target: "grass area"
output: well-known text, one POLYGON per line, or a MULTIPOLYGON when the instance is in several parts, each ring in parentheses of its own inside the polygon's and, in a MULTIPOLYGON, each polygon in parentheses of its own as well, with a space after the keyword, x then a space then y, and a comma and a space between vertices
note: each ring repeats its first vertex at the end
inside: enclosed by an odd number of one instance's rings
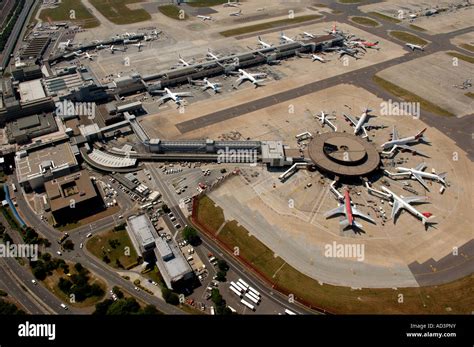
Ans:
POLYGON ((191 0, 186 4, 192 7, 210 7, 223 4, 229 2, 226 0, 191 0))
POLYGON ((178 306, 179 308, 180 309, 185 312, 192 315, 204 315, 206 314, 202 311, 189 305, 185 304, 182 304, 178 306))
POLYGON ((389 32, 390 36, 391 36, 401 41, 408 43, 410 43, 423 46, 429 43, 425 40, 417 36, 405 31, 395 31, 395 30, 389 32))
POLYGON ((248 232, 245 228, 238 226, 236 221, 232 221, 227 223, 217 237, 232 249, 235 247, 239 247, 240 255, 254 266, 271 278, 275 273, 285 262, 279 257, 275 258, 274 252, 258 240, 253 236, 249 236, 248 232))
POLYGON ((471 52, 474 52, 474 45, 469 44, 465 43, 458 45, 462 48, 471 52))
POLYGON ((373 79, 376 84, 382 88, 402 99, 409 102, 416 102, 420 103, 421 108, 429 112, 442 116, 452 117, 456 115, 434 104, 429 101, 422 98, 417 95, 410 92, 378 76, 374 76, 373 79))
POLYGON ((91 4, 104 16, 109 20, 115 24, 121 25, 126 24, 130 24, 150 20, 151 16, 146 10, 142 9, 136 9, 132 10, 126 5, 143 2, 141 0, 90 0, 91 4))
POLYGON ((13 230, 19 231, 22 229, 21 228, 14 216, 10 208, 8 207, 0 207, 2 213, 10 226, 13 230))
POLYGON ((137 263, 137 253, 125 229, 117 231, 110 230, 110 231, 103 232, 92 237, 86 244, 87 250, 100 259, 104 260, 106 256, 110 261, 107 263, 114 268, 119 269, 119 265, 117 263, 117 259, 125 269, 135 266, 137 263), (115 242, 117 244, 112 247, 109 241, 115 242))
POLYGON ((349 18, 352 19, 350 20, 358 24, 365 26, 372 27, 376 27, 380 25, 377 21, 374 20, 367 17, 362 17, 357 16, 349 18))
MULTIPOLYGON (((231 249, 239 247, 241 257, 252 264, 258 270, 274 281, 281 290, 294 294, 296 298, 333 313, 361 313, 380 314, 382 307, 383 312, 388 314, 407 313, 415 314, 454 313, 470 314, 474 303, 474 274, 450 283, 442 285, 418 288, 380 289, 372 289, 352 290, 351 288, 326 284, 320 285, 319 282, 303 274, 284 262, 280 257, 274 257, 273 252, 253 236, 248 236, 248 231, 233 221, 227 223, 217 238, 231 249), (403 294, 403 303, 398 302, 399 294, 403 294)), ((207 225, 207 221, 200 219, 201 224, 207 225)))
POLYGON ((380 19, 394 23, 399 23, 402 21, 397 18, 388 16, 378 12, 369 12, 368 14, 372 16, 376 17, 380 19))
POLYGON ((70 223, 63 225, 54 227, 58 230, 62 232, 69 231, 77 228, 81 226, 82 224, 79 222, 73 222, 75 223, 70 223))
MULTIPOLYGON (((104 298, 104 295, 100 296, 88 297, 84 301, 80 302, 70 303, 70 297, 65 293, 58 287, 58 282, 61 277, 66 279, 70 278, 66 275, 65 275, 62 269, 57 269, 52 272, 52 274, 42 281, 47 288, 48 289, 61 300, 69 306, 80 308, 88 307, 93 306, 99 302, 104 298)), ((97 283, 102 289, 105 293, 107 288, 106 284, 101 280, 96 277, 89 271, 89 279, 88 283, 91 285, 97 283)), ((78 274, 74 267, 74 263, 68 262, 67 263, 69 266, 69 274, 78 274)))
POLYGON ((474 57, 467 56, 456 52, 447 52, 447 54, 453 57, 455 57, 461 60, 465 61, 469 63, 474 64, 474 57))
POLYGON ((158 268, 155 264, 154 268, 145 272, 142 272, 143 275, 148 278, 162 286, 165 284, 165 283, 160 272, 158 268))
POLYGON ((215 233, 224 222, 225 221, 223 212, 221 208, 216 206, 212 200, 206 196, 205 196, 200 199, 197 214, 197 218, 200 220, 205 220, 207 225, 211 231, 215 233))
POLYGON ((426 32, 427 30, 419 26, 412 24, 411 24, 408 26, 412 29, 422 32, 426 32))
POLYGON ((473 99, 474 99, 474 93, 472 92, 467 92, 469 93, 465 93, 465 95, 473 99))
POLYGON ((93 28, 99 26, 100 24, 96 17, 92 15, 82 3, 81 1, 73 0, 63 0, 54 8, 41 10, 40 17, 44 22, 48 22, 49 18, 53 21, 71 21, 86 28, 93 28), (71 11, 75 11, 75 20, 72 20, 70 17, 71 11))
POLYGON ((180 18, 180 16, 182 9, 174 5, 162 5, 164 6, 159 6, 158 9, 161 13, 170 18, 177 20, 185 20, 189 18, 187 14, 183 12, 185 17, 181 16, 180 18))
POLYGON ((289 18, 285 19, 267 22, 228 30, 219 33, 226 37, 234 36, 254 32, 269 29, 276 28, 282 26, 301 23, 308 21, 322 18, 322 15, 305 15, 303 16, 295 17, 292 19, 289 18))

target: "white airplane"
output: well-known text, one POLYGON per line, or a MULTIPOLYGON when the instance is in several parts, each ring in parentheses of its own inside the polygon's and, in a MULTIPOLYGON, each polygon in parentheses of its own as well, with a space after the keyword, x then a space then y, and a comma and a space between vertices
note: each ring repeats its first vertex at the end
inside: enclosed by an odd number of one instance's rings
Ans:
POLYGON ((242 69, 239 69, 238 72, 241 76, 235 81, 233 86, 234 88, 238 87, 241 83, 247 80, 251 82, 251 83, 255 85, 255 87, 262 86, 261 82, 262 83, 265 79, 257 79, 260 77, 266 77, 266 74, 262 73, 257 73, 255 74, 249 73, 242 69))
POLYGON ((318 61, 322 63, 325 63, 329 60, 326 60, 322 57, 315 54, 313 54, 311 55, 313 63, 314 61, 318 61))
POLYGON ((212 52, 209 47, 207 53, 208 54, 206 54, 209 59, 215 60, 219 60, 219 57, 213 53, 212 52))
POLYGON ((404 44, 411 49, 413 51, 417 50, 424 51, 424 46, 408 43, 404 44))
POLYGON ((348 189, 346 188, 343 198, 343 204, 342 204, 336 208, 329 211, 325 213, 325 217, 328 218, 341 214, 345 214, 345 218, 342 222, 341 220, 340 224, 344 230, 347 227, 356 227, 362 229, 362 225, 355 220, 353 216, 357 216, 365 219, 375 224, 377 223, 369 216, 364 214, 359 211, 352 205, 348 189))
POLYGON ((364 134, 363 138, 369 137, 368 136, 367 130, 379 128, 383 128, 385 126, 366 124, 370 119, 370 117, 374 117, 368 114, 372 110, 366 109, 362 114, 361 116, 354 119, 350 116, 345 114, 343 114, 345 118, 349 120, 352 124, 354 128, 354 135, 356 135, 361 131, 361 129, 364 134))
POLYGON ((165 90, 152 90, 151 93, 155 93, 164 94, 159 100, 160 105, 164 103, 168 100, 170 100, 174 101, 177 106, 181 106, 183 101, 182 97, 190 97, 194 96, 191 93, 187 92, 183 92, 175 93, 170 90, 171 89, 165 88, 163 89, 165 90))
POLYGON ((416 135, 403 138, 399 138, 398 132, 394 126, 392 131, 392 135, 391 140, 384 143, 380 146, 385 150, 391 149, 388 151, 383 151, 382 154, 386 155, 390 155, 394 153, 394 151, 398 149, 407 150, 421 155, 426 156, 426 155, 419 151, 410 147, 412 144, 421 143, 429 144, 429 140, 423 136, 424 132, 428 129, 426 128, 416 134, 416 135))
POLYGON ((423 203, 428 198, 425 196, 418 196, 406 197, 400 196, 391 191, 387 187, 383 186, 381 188, 384 192, 379 191, 370 187, 366 181, 366 186, 369 191, 381 195, 387 199, 392 200, 393 204, 391 215, 394 225, 396 222, 396 220, 401 209, 404 209, 416 217, 420 219, 425 227, 427 227, 432 224, 437 224, 431 220, 435 217, 429 212, 420 212, 411 205, 413 203, 423 203))
POLYGON ((270 44, 269 44, 263 41, 261 37, 262 36, 258 36, 258 39, 259 45, 263 47, 264 48, 270 48, 274 45, 270 44))
POLYGON ((65 42, 64 41, 64 46, 67 47, 68 47, 72 46, 72 42, 70 39, 68 40, 65 42))
POLYGON ((337 131, 337 127, 331 122, 331 120, 335 120, 337 118, 334 116, 330 116, 323 111, 321 111, 321 116, 315 115, 315 118, 319 120, 323 128, 325 124, 326 124, 335 131, 337 131))
POLYGON ((438 182, 444 186, 446 186, 445 178, 447 173, 445 172, 438 174, 426 172, 424 171, 427 166, 425 162, 418 164, 415 168, 411 168, 397 167, 396 169, 399 173, 390 173, 389 171, 385 170, 390 177, 405 177, 409 176, 411 178, 415 179, 428 191, 430 191, 424 179, 430 179, 438 182))
POLYGON ((306 38, 316 38, 316 35, 313 34, 308 32, 303 32, 303 36, 306 38))
POLYGON ((180 54, 178 54, 179 63, 183 66, 189 66, 193 63, 191 61, 187 62, 189 61, 184 60, 180 54))
POLYGON ((132 45, 138 47, 138 51, 140 52, 141 51, 141 47, 142 47, 144 46, 141 41, 135 44, 132 45))
POLYGON ((92 61, 94 59, 92 58, 98 56, 94 54, 92 55, 87 52, 76 51, 76 52, 73 53, 78 57, 83 58, 84 58, 88 59, 92 61))
POLYGON ((203 92, 204 91, 210 88, 215 92, 213 93, 220 93, 221 89, 220 90, 220 85, 219 83, 215 83, 211 82, 206 78, 203 79, 204 85, 202 88, 203 92))
POLYGON ((280 34, 280 41, 286 43, 290 43, 295 42, 295 40, 290 38, 285 35, 283 31, 280 34))
POLYGON ((229 14, 229 16, 241 16, 242 14, 242 9, 239 9, 239 11, 235 12, 229 14))
POLYGON ((115 51, 122 51, 123 53, 124 49, 122 49, 118 48, 113 45, 108 48, 111 52, 113 55, 115 51))
POLYGON ((200 20, 205 21, 207 20, 212 21, 212 17, 211 16, 197 15, 197 18, 202 19, 200 20))
POLYGON ((240 6, 240 3, 237 1, 232 1, 228 0, 228 2, 223 4, 224 7, 236 7, 240 6))

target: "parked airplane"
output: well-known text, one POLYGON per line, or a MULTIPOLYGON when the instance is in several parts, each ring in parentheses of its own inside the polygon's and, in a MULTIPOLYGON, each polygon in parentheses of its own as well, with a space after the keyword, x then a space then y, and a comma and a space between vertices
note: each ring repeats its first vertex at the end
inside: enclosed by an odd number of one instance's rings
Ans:
POLYGON ((185 60, 184 60, 180 54, 178 54, 179 64, 183 66, 189 66, 194 62, 190 61, 189 62, 185 60))
POLYGON ((343 229, 349 227, 356 227, 362 229, 362 225, 355 220, 353 216, 357 216, 367 220, 375 224, 377 223, 369 216, 362 213, 352 206, 348 188, 345 189, 343 200, 343 204, 336 208, 326 212, 325 217, 328 218, 341 214, 345 214, 345 219, 339 223, 343 229))
POLYGON ((316 38, 317 36, 311 33, 307 32, 303 32, 303 36, 306 38, 316 38))
POLYGON ((404 44, 411 49, 413 51, 417 50, 424 51, 424 46, 408 43, 404 44))
POLYGON ((132 45, 138 47, 138 51, 140 52, 141 51, 141 47, 145 46, 140 42, 142 41, 139 42, 135 44, 132 45))
POLYGON ((247 80, 249 81, 257 87, 264 85, 261 83, 265 80, 263 79, 257 79, 260 77, 266 77, 266 74, 262 73, 258 73, 252 74, 254 73, 249 73, 242 69, 239 69, 238 72, 241 76, 234 82, 233 87, 235 88, 239 86, 242 83, 247 80))
POLYGON ((207 54, 206 54, 209 59, 215 60, 219 60, 219 57, 213 53, 212 52, 209 47, 208 50, 207 54))
POLYGON ((203 86, 202 89, 204 91, 210 88, 211 89, 216 93, 220 93, 221 89, 221 87, 219 83, 214 83, 210 81, 206 78, 205 78, 201 81, 189 81, 192 83, 197 85, 201 85, 203 86))
POLYGON ((361 130, 364 134, 363 138, 369 137, 368 136, 367 130, 374 129, 383 128, 386 126, 380 125, 365 124, 370 121, 370 118, 375 116, 370 115, 371 110, 367 109, 360 115, 362 116, 359 117, 355 117, 355 119, 350 116, 346 114, 343 114, 345 118, 351 122, 354 128, 354 135, 357 135, 361 130))
POLYGON ((157 93, 160 94, 164 94, 159 100, 160 105, 164 103, 169 100, 175 101, 176 105, 181 106, 183 101, 182 97, 190 97, 194 96, 191 93, 187 92, 183 92, 175 93, 170 90, 171 89, 165 88, 163 89, 165 90, 155 90, 149 91, 153 94, 157 93))
POLYGON ((260 36, 258 36, 258 41, 260 46, 264 48, 269 48, 273 46, 272 44, 267 44, 269 43, 264 42, 260 36))
POLYGON ((310 55, 312 56, 312 61, 315 62, 313 61, 318 61, 322 63, 325 63, 330 60, 326 60, 322 57, 315 54, 310 55))
POLYGON ((391 140, 384 143, 380 146, 385 150, 390 149, 390 151, 383 151, 382 154, 389 155, 393 154, 395 150, 399 149, 411 151, 417 154, 421 155, 426 156, 426 155, 419 151, 415 149, 410 147, 412 144, 421 143, 429 144, 429 141, 423 135, 427 128, 424 129, 416 134, 416 135, 403 138, 400 138, 395 126, 394 125, 392 132, 391 140))
POLYGON ((353 44, 361 48, 363 48, 361 47, 375 49, 379 50, 380 48, 379 46, 378 48, 379 41, 372 42, 368 41, 365 41, 356 40, 352 41, 349 41, 349 43, 353 44))
POLYGON ((236 7, 240 6, 240 5, 239 1, 234 1, 228 0, 228 2, 223 4, 224 7, 236 7))
POLYGON ((396 220, 401 209, 404 209, 416 217, 420 219, 425 227, 429 226, 437 223, 431 220, 435 217, 429 212, 420 212, 410 204, 417 203, 423 203, 428 198, 425 196, 418 196, 406 197, 400 196, 396 194, 383 185, 381 188, 384 191, 382 192, 370 187, 366 181, 366 186, 370 192, 377 194, 386 198, 392 201, 393 205, 391 215, 394 225, 396 222, 396 220))
POLYGON ((201 19, 203 21, 209 20, 212 21, 212 17, 211 16, 197 15, 197 18, 201 19))
POLYGON ((280 42, 286 43, 290 43, 295 42, 295 40, 290 38, 285 35, 283 31, 280 34, 280 42))
POLYGON ((92 61, 94 56, 95 57, 98 55, 92 54, 92 55, 87 52, 76 51, 76 52, 73 53, 78 57, 83 58, 84 58, 88 59, 92 61))
POLYGON ((125 50, 125 48, 123 49, 118 48, 113 45, 108 48, 111 52, 113 55, 115 51, 120 51, 124 52, 125 50))
POLYGON ((331 122, 331 120, 335 120, 337 118, 334 116, 330 116, 323 111, 321 111, 321 116, 315 115, 315 118, 319 120, 323 128, 325 124, 326 124, 335 131, 337 131, 337 127, 331 122))
POLYGON ((415 168, 411 168, 397 167, 398 173, 392 173, 386 170, 385 170, 387 174, 391 177, 409 177, 415 179, 428 191, 430 191, 424 179, 429 179, 434 180, 445 186, 447 185, 445 180, 447 172, 445 172, 438 174, 426 172, 424 171, 427 166, 425 162, 418 164, 415 168))
POLYGON ((64 46, 67 47, 68 47, 72 46, 72 42, 70 39, 68 40, 65 42, 64 41, 64 46))
POLYGON ((242 14, 242 9, 239 9, 239 11, 235 12, 229 14, 229 16, 241 16, 242 14))

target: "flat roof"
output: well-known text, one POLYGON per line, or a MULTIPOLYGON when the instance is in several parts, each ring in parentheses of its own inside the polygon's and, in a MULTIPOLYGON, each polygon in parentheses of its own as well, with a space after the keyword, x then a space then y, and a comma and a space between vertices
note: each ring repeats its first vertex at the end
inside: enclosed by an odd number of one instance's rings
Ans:
POLYGON ((130 229, 131 230, 140 246, 147 249, 149 245, 155 243, 155 236, 153 232, 154 229, 150 221, 146 215, 142 214, 142 215, 130 217, 127 221, 127 223, 130 229))
POLYGON ((42 85, 40 79, 36 79, 38 80, 34 80, 20 83, 19 86, 20 97, 22 102, 27 102, 36 100, 47 97, 46 96, 46 95, 42 85))
POLYGON ((189 264, 177 247, 174 242, 168 242, 162 238, 157 238, 155 241, 157 247, 156 248, 155 253, 157 256, 158 261, 163 265, 158 267, 164 267, 168 276, 171 281, 177 281, 185 275, 193 271, 192 270, 189 264), (162 255, 167 254, 166 258, 162 255), (173 256, 168 255, 171 252, 173 256))
POLYGON ((82 171, 55 179, 45 183, 45 189, 50 202, 51 212, 60 210, 64 208, 69 208, 72 200, 77 204, 97 197, 97 193, 88 173, 86 171, 82 171))
POLYGON ((48 160, 52 161, 54 168, 65 166, 69 166, 72 167, 78 164, 75 156, 68 141, 62 143, 29 152, 26 156, 22 157, 15 156, 17 173, 19 181, 23 182, 37 175, 42 174, 41 164, 48 160))

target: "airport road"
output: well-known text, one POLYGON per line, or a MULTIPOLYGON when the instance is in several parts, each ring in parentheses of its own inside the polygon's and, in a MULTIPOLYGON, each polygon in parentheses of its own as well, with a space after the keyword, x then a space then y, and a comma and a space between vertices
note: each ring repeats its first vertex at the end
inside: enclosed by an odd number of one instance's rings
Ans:
MULTIPOLYGON (((62 251, 62 258, 72 262, 79 262, 95 274, 108 283, 109 287, 118 286, 144 302, 155 305, 158 310, 166 314, 186 314, 175 306, 167 304, 161 299, 153 296, 145 292, 134 290, 134 285, 129 281, 122 278, 114 270, 91 254, 84 248, 80 249, 78 244, 84 241, 86 235, 90 232, 94 234, 103 231, 108 230, 115 225, 117 220, 115 216, 109 216, 93 223, 92 225, 81 227, 76 229, 72 232, 70 237, 75 244, 75 249, 71 251, 62 251)), ((49 239, 51 242, 50 252, 55 256, 57 251, 61 250, 59 245, 55 242, 62 234, 40 219, 36 212, 32 211, 22 194, 17 194, 16 199, 17 203, 25 222, 29 225, 33 225, 38 233, 49 239)), ((40 288, 45 289, 37 295, 46 303, 52 300, 51 296, 57 300, 51 307, 59 307, 61 301, 43 287, 39 285, 33 288, 35 291, 40 288)), ((19 278, 24 286, 32 285, 31 280, 33 277, 30 273, 24 270, 26 274, 19 278)), ((76 311, 70 308, 70 310, 62 312, 75 313, 76 311)))
MULTIPOLYGON (((290 304, 287 297, 276 291, 271 290, 268 285, 261 281, 257 276, 245 269, 245 267, 236 259, 220 249, 215 242, 202 233, 200 233, 203 245, 215 254, 226 261, 231 267, 231 269, 245 281, 260 292, 264 298, 271 301, 280 306, 283 307, 282 312, 286 308, 300 314, 313 314, 317 313, 299 304, 290 304)), ((167 202, 168 206, 182 227, 188 224, 187 219, 181 210, 178 202, 165 184, 161 180, 159 174, 153 164, 147 164, 147 168, 150 172, 158 186, 160 191, 167 202)), ((170 231, 175 229, 172 223, 166 215, 163 218, 170 231)), ((208 258, 205 254, 199 253, 200 258, 208 258)))

